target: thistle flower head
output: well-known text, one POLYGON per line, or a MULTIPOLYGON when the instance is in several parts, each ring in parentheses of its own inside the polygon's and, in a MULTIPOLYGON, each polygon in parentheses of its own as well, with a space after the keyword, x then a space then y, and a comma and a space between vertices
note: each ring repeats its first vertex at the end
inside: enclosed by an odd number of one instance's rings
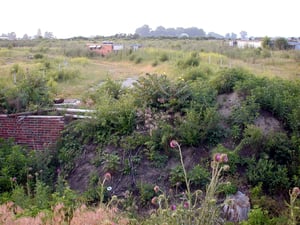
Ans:
POLYGON ((159 193, 158 192, 160 189, 158 185, 157 184, 154 188, 155 193, 159 193))
POLYGON ((111 174, 108 172, 104 174, 104 179, 108 181, 112 180, 111 179, 111 174))
POLYGON ((157 197, 153 197, 151 200, 151 202, 153 205, 157 205, 158 203, 158 198, 157 197))
POLYGON ((296 196, 296 198, 299 194, 300 196, 300 191, 299 187, 294 187, 292 190, 292 195, 296 196))
POLYGON ((187 209, 188 207, 189 209, 189 203, 188 202, 184 202, 183 207, 187 209))
POLYGON ((223 153, 222 155, 221 153, 221 162, 225 162, 224 163, 228 162, 228 158, 227 154, 223 153))
POLYGON ((174 204, 173 205, 172 204, 170 208, 172 211, 176 210, 176 205, 174 204))
POLYGON ((216 153, 215 155, 214 153, 213 160, 217 162, 221 162, 221 154, 220 153, 216 153))
POLYGON ((171 140, 170 145, 171 148, 175 148, 180 144, 175 140, 171 140))

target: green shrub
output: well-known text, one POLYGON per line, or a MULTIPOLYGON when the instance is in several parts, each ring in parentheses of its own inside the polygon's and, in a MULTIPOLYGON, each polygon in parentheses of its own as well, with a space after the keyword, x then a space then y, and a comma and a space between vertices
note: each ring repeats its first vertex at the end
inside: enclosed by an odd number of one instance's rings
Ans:
POLYGON ((43 54, 38 53, 34 55, 34 59, 42 59, 44 57, 43 54))
POLYGON ((55 70, 50 71, 48 75, 52 78, 57 82, 63 82, 76 79, 77 78, 80 76, 80 72, 78 70, 70 69, 61 69, 53 71, 55 70))
POLYGON ((232 195, 236 194, 238 190, 238 187, 232 183, 230 182, 226 182, 224 183, 220 183, 219 189, 218 191, 219 193, 223 193, 226 195, 224 196, 232 195))
POLYGON ((167 110, 175 112, 180 112, 185 108, 189 106, 190 101, 191 97, 191 92, 188 85, 184 82, 172 83, 165 75, 147 74, 146 77, 141 77, 134 85, 133 93, 135 100, 135 104, 139 107, 145 108, 147 107, 156 108, 165 111, 167 110))
POLYGON ((139 57, 135 59, 135 64, 140 64, 143 60, 143 58, 141 57, 139 57))
POLYGON ((170 171, 170 173, 169 180, 172 186, 179 186, 184 185, 185 181, 184 173, 183 170, 182 166, 179 165, 177 166, 170 171))
POLYGON ((183 77, 184 80, 186 81, 190 80, 203 79, 203 81, 206 77, 207 79, 207 74, 202 70, 198 68, 190 68, 187 72, 183 77))
POLYGON ((229 119, 231 126, 233 126, 235 125, 243 129, 245 128, 247 124, 252 124, 257 117, 258 117, 260 108, 259 103, 258 105, 253 97, 249 97, 239 105, 235 106, 233 109, 229 119))
POLYGON ((116 100, 107 95, 105 95, 98 101, 97 106, 97 110, 96 117, 97 115, 96 129, 95 136, 98 143, 105 142, 105 141, 109 142, 113 136, 126 135, 130 134, 134 131, 135 125, 135 110, 132 96, 128 94, 126 95, 122 95, 120 99, 116 100))
POLYGON ((247 79, 249 76, 250 75, 249 72, 243 69, 239 68, 227 68, 221 70, 214 79, 211 80, 211 85, 217 90, 219 94, 227 93, 231 93, 234 89, 235 86, 238 81, 242 81, 247 79))
POLYGON ((210 176, 210 172, 206 169, 199 165, 196 165, 195 167, 188 172, 188 177, 190 181, 190 184, 196 186, 201 188, 199 189, 201 189, 205 188, 209 181, 210 176))
POLYGON ((96 90, 90 97, 91 97, 93 101, 97 104, 103 97, 103 95, 107 95, 106 94, 110 97, 114 99, 118 99, 122 96, 121 95, 125 94, 125 90, 126 89, 122 88, 122 82, 115 81, 109 78, 107 78, 96 90))
POLYGON ((249 214, 248 216, 248 220, 242 222, 242 225, 266 225, 270 224, 271 225, 272 223, 271 219, 269 218, 268 211, 262 209, 258 207, 254 207, 256 208, 251 209, 249 214))
POLYGON ((243 133, 243 137, 238 145, 236 146, 235 151, 235 152, 245 156, 245 155, 250 156, 258 157, 263 151, 262 149, 264 148, 264 138, 262 130, 254 125, 247 125, 243 133), (244 149, 246 150, 241 152, 240 151, 244 149))
POLYGON ((198 67, 200 63, 200 59, 197 55, 193 54, 191 56, 184 60, 181 60, 177 62, 177 66, 182 69, 186 69, 190 67, 198 67))
POLYGON ((264 153, 266 153, 270 159, 274 160, 277 163, 281 165, 285 165, 289 166, 292 162, 295 151, 286 133, 277 132, 275 133, 270 133, 267 137, 267 138, 264 149, 264 153))
POLYGON ((169 56, 166 54, 168 53, 164 53, 160 55, 159 60, 159 61, 164 62, 168 61, 169 60, 169 56))
POLYGON ((151 67, 156 67, 158 65, 158 61, 156 59, 151 65, 153 66, 151 67))
POLYGON ((287 168, 284 166, 276 164, 274 161, 260 158, 257 163, 252 162, 252 163, 248 165, 248 168, 246 174, 250 184, 255 185, 262 183, 262 186, 264 190, 268 193, 273 194, 280 193, 280 192, 288 190, 289 188, 290 183, 287 172, 287 168))
POLYGON ((141 181, 138 185, 139 195, 140 201, 143 206, 148 205, 149 205, 151 200, 155 194, 153 187, 154 186, 153 184, 145 183, 144 183, 141 181))
POLYGON ((184 119, 178 128, 178 133, 184 144, 189 145, 194 145, 205 142, 212 145, 216 143, 222 138, 222 134, 218 125, 219 120, 219 116, 215 108, 205 108, 202 112, 198 112, 194 109, 188 110, 184 119))

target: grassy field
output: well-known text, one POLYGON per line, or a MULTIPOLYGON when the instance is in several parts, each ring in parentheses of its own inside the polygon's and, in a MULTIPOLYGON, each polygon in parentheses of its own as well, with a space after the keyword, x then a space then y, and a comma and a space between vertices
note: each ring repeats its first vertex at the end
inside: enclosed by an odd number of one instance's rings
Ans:
POLYGON ((136 78, 147 73, 165 74, 173 78, 180 77, 186 73, 186 70, 178 67, 178 63, 189 58, 192 53, 197 53, 199 57, 200 63, 199 68, 209 68, 215 71, 225 67, 243 67, 260 76, 275 77, 280 77, 286 79, 299 79, 300 75, 300 52, 288 51, 283 52, 277 51, 258 51, 254 49, 247 49, 243 50, 230 48, 225 41, 209 40, 166 40, 149 40, 113 40, 117 43, 124 44, 125 50, 116 54, 114 53, 105 58, 98 56, 88 57, 88 51, 84 46, 89 41, 69 41, 65 40, 49 41, 46 40, 38 42, 33 46, 29 46, 6 47, 4 43, 0 43, 2 47, 0 49, 0 81, 6 83, 8 86, 13 84, 13 66, 18 65, 19 69, 19 73, 38 73, 42 75, 49 73, 49 69, 54 70, 59 70, 62 68, 76 70, 79 75, 74 79, 69 79, 64 82, 58 82, 56 96, 65 98, 72 97, 77 98, 90 88, 109 77, 115 80, 122 80, 129 77, 136 78), (142 48, 134 52, 129 51, 128 46, 133 43, 141 44, 142 48), (48 63, 50 67, 47 72, 44 66, 48 63))

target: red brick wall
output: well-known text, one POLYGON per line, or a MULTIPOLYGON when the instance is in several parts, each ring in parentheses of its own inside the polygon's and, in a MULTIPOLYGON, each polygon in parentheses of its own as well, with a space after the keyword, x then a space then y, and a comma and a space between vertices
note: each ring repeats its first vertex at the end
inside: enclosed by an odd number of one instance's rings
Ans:
POLYGON ((32 115, 28 116, 21 116, 9 117, 6 115, 0 115, 0 137, 7 139, 9 138, 13 138, 17 144, 23 145, 27 146, 32 149, 39 150, 45 149, 53 146, 56 142, 61 132, 64 128, 64 116, 36 116, 32 115))

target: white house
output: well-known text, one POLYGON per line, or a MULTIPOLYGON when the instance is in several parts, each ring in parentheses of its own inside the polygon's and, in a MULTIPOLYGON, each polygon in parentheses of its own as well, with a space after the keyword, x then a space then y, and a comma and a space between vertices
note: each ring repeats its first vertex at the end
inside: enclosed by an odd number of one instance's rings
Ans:
POLYGON ((232 47, 237 46, 239 48, 257 48, 262 47, 262 41, 258 40, 234 40, 229 42, 229 46, 234 46, 232 47))

